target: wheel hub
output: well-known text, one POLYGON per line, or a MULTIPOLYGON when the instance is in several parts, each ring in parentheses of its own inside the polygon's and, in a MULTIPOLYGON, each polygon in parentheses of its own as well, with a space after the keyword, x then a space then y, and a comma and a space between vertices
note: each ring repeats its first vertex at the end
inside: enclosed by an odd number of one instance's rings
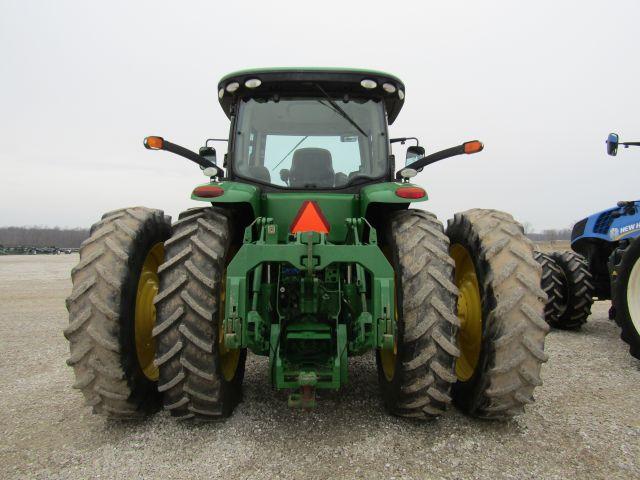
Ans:
POLYGON ((396 363, 397 353, 397 340, 394 336, 394 345, 393 349, 380 349, 380 358, 383 370, 385 377, 388 381, 392 381, 395 374, 396 363))
POLYGON ((460 320, 460 326, 458 334, 458 345, 460 349, 460 356, 456 362, 456 375, 460 381, 467 381, 472 377, 477 366, 480 354, 482 339, 482 303, 479 286, 474 263, 467 249, 458 244, 453 244, 450 251, 456 265, 455 281, 459 290, 458 305, 458 316, 460 320))
MULTIPOLYGON (((383 349, 379 350, 380 359, 382 366, 383 372, 387 381, 391 382, 395 374, 396 363, 397 359, 397 332, 394 336, 394 342, 393 349, 383 349)), ((394 298, 396 303, 394 311, 394 318, 397 326, 398 322, 399 310, 399 305, 397 297, 397 275, 394 275, 394 298)), ((386 248, 384 252, 388 259, 390 259, 390 252, 386 248)))
POLYGON ((157 243, 151 249, 147 255, 143 264, 137 289, 135 312, 135 343, 138 362, 143 373, 149 380, 157 381, 159 374, 158 367, 154 364, 155 350, 155 343, 152 334, 156 319, 156 310, 153 302, 158 290, 159 282, 157 273, 159 265, 164 261, 164 248, 162 243, 157 243))
POLYGON ((226 381, 231 381, 234 377, 239 363, 240 353, 240 349, 230 349, 226 347, 224 340, 224 329, 223 327, 225 315, 226 281, 226 269, 223 273, 220 289, 220 297, 218 327, 218 347, 220 366, 221 372, 226 381))

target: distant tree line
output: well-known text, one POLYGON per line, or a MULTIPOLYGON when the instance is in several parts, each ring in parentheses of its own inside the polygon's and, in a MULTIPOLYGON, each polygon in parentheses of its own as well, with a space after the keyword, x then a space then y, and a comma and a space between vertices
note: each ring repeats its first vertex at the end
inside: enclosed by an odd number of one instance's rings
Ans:
POLYGON ((72 229, 63 229, 56 227, 52 228, 38 227, 0 227, 0 245, 7 247, 16 246, 25 246, 44 247, 53 246, 61 248, 79 248, 81 242, 89 237, 89 230, 80 228, 72 229))
POLYGON ((571 236, 571 229, 566 228, 564 229, 547 229, 537 233, 533 232, 525 232, 528 238, 534 241, 549 241, 566 240, 570 240, 571 236))

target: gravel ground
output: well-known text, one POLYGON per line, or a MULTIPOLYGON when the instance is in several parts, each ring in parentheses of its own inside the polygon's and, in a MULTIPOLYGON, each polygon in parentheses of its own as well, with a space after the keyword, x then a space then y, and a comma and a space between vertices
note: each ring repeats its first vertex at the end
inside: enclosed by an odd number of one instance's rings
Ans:
POLYGON ((629 355, 613 323, 607 320, 608 301, 596 303, 591 319, 581 333, 553 332, 546 338, 550 360, 543 369, 544 385, 537 390, 537 402, 524 415, 508 423, 491 423, 470 419, 452 409, 444 418, 426 425, 392 417, 383 411, 378 393, 375 366, 372 356, 351 361, 350 384, 338 394, 322 395, 317 409, 311 412, 289 410, 284 396, 270 390, 265 359, 250 356, 245 381, 245 400, 228 421, 212 424, 180 424, 162 412, 140 423, 115 423, 92 415, 82 401, 80 393, 71 389, 73 371, 64 364, 69 350, 61 332, 68 319, 63 300, 70 290, 69 272, 78 256, 0 256, 0 431, 0 478, 282 478, 408 478, 640 478, 640 363, 629 355))

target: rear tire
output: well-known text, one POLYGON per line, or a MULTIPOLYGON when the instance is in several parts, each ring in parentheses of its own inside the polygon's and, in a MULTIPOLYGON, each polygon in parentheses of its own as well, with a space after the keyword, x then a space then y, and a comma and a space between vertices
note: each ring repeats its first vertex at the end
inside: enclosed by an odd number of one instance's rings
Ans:
POLYGON ((391 364, 385 363, 383 354, 378 349, 376 356, 379 383, 386 408, 390 413, 401 416, 428 419, 441 415, 451 401, 450 394, 451 385, 456 379, 453 369, 458 352, 455 342, 458 323, 456 312, 457 289, 452 282, 453 274, 453 262, 448 254, 449 243, 441 224, 433 214, 424 211, 408 210, 393 213, 385 228, 385 249, 396 274, 397 350, 391 364))
MULTIPOLYGON (((470 260, 463 262, 456 260, 456 269, 462 266, 475 270, 477 292, 481 305, 481 325, 476 325, 481 333, 477 350, 466 348, 468 337, 462 342, 463 336, 476 331, 469 325, 470 317, 461 317, 460 339, 461 353, 456 369, 459 378, 452 388, 453 403, 463 411, 474 416, 489 419, 506 419, 523 412, 525 405, 533 402, 533 390, 541 384, 540 370, 547 357, 544 351, 544 340, 549 327, 544 320, 544 306, 545 294, 541 288, 541 266, 534 260, 532 243, 525 237, 522 227, 508 214, 493 210, 472 209, 455 215, 454 219, 449 221, 447 229, 453 256, 465 252, 470 260)), ((463 312, 477 312, 478 308, 467 304, 476 297, 469 294, 462 298, 462 293, 469 290, 468 284, 460 282, 461 295, 459 306, 465 304, 463 312)), ((466 276, 459 278, 461 282, 469 280, 466 276)), ((457 280, 462 272, 456 271, 457 280)))
MULTIPOLYGON (((155 382, 145 375, 136 351, 136 303, 139 281, 143 265, 153 247, 167 240, 171 233, 170 217, 164 215, 162 211, 139 207, 111 211, 104 215, 101 221, 91 227, 89 238, 82 243, 79 263, 71 272, 73 289, 66 302, 69 313, 69 325, 63 333, 70 343, 71 356, 66 363, 74 368, 76 381, 73 387, 81 390, 88 405, 92 406, 95 413, 118 419, 138 418, 158 408, 161 402, 155 382)), ((147 308, 152 308, 152 293, 147 308)), ((153 356, 151 351, 148 368, 153 356)))
POLYGON ((566 280, 563 272, 555 262, 551 255, 542 252, 534 251, 534 258, 542 267, 541 289, 547 294, 547 300, 545 304, 545 319, 550 326, 555 326, 566 305, 564 294, 566 280))
POLYGON ((640 360, 640 237, 633 240, 622 240, 610 258, 612 305, 616 322, 621 328, 621 339, 629 345, 630 354, 640 360))
POLYGON ((552 325, 555 328, 567 330, 579 330, 589 317, 595 291, 587 260, 581 255, 572 251, 565 251, 561 252, 553 252, 552 257, 556 264, 562 271, 566 280, 564 286, 564 294, 565 298, 564 307, 557 319, 552 325))
POLYGON ((165 244, 167 261, 159 268, 160 289, 155 301, 157 309, 157 325, 154 330, 157 343, 156 363, 160 371, 159 390, 164 393, 164 408, 170 411, 172 416, 185 419, 213 420, 230 415, 242 396, 241 386, 244 375, 246 350, 239 351, 237 365, 228 379, 223 375, 219 326, 222 316, 221 311, 223 276, 232 251, 233 237, 229 219, 225 210, 217 208, 206 207, 185 211, 173 226, 174 234, 165 244))

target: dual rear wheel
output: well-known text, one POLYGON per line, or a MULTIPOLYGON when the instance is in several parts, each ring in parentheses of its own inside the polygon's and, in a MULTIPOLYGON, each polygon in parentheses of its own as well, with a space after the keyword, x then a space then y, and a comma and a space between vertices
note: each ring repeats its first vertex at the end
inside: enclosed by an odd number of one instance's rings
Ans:
POLYGON ((586 322, 591 312, 595 290, 593 279, 586 258, 574 251, 559 251, 551 253, 536 252, 533 256, 542 268, 542 275, 541 286, 547 295, 547 299, 545 307, 545 318, 550 327, 565 330, 579 330, 586 322))
POLYGON ((394 213, 384 232, 397 279, 398 343, 396 356, 378 352, 377 359, 380 384, 387 409, 397 415, 427 418, 439 415, 451 400, 463 411, 478 417, 501 419, 523 412, 524 405, 533 402, 533 389, 541 384, 540 369, 547 357, 544 351, 544 339, 548 329, 543 312, 546 295, 540 288, 541 268, 534 259, 532 243, 524 236, 521 226, 509 215, 498 211, 474 209, 458 214, 449 222, 446 233, 434 216, 425 212, 410 210, 394 213))
POLYGON ((72 271, 73 291, 67 300, 70 322, 64 333, 70 343, 71 355, 67 363, 74 368, 76 379, 74 386, 82 391, 86 402, 97 412, 112 418, 137 418, 160 408, 161 402, 176 417, 210 420, 229 415, 240 398, 246 351, 225 349, 223 340, 221 319, 224 313, 224 270, 233 250, 233 235, 225 212, 211 208, 195 209, 184 212, 173 226, 162 211, 137 207, 107 213, 91 228, 90 237, 81 246, 79 263, 72 271))
MULTIPOLYGON (((535 258, 543 268, 542 287, 548 297, 545 309, 546 320, 551 327, 568 330, 578 330, 587 321, 596 291, 588 262, 582 255, 572 251, 563 251, 550 254, 535 252, 535 258)), ((640 359, 640 239, 622 239, 609 257, 608 266, 611 285, 611 303, 610 317, 621 327, 621 338, 628 344, 631 355, 640 359)))

